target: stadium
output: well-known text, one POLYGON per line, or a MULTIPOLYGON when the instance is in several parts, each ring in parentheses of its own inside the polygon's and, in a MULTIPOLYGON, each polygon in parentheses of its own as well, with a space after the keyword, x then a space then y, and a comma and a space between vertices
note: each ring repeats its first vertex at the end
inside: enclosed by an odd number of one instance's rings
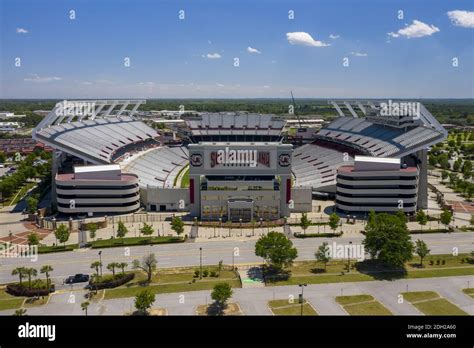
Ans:
POLYGON ((289 136, 288 121, 295 118, 244 112, 184 114, 172 137, 148 125, 137 116, 137 110, 144 100, 60 101, 33 131, 33 138, 54 150, 53 167, 53 199, 58 212, 71 215, 125 214, 139 210, 154 211, 182 211, 202 220, 265 221, 289 217, 292 213, 311 212, 314 199, 333 199, 339 212, 366 213, 371 210, 393 212, 401 210, 409 214, 427 206, 427 148, 447 138, 447 132, 422 104, 416 103, 384 101, 329 101, 338 116, 319 129, 310 127, 302 118, 293 135, 289 136))

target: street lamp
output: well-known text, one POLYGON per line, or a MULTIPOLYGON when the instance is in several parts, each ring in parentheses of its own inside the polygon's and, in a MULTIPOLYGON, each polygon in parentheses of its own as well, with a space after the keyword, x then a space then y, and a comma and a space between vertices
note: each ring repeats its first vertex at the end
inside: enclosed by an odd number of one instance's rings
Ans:
POLYGON ((219 236, 221 236, 222 232, 222 217, 219 217, 219 236))
POLYGON ((242 237, 242 218, 239 218, 240 234, 242 237))
POLYGON ((260 231, 262 234, 262 225, 263 219, 261 216, 259 220, 260 220, 260 231))
POLYGON ((304 287, 308 286, 306 285, 308 284, 298 284, 298 285, 301 289, 300 301, 301 305, 301 316, 303 316, 303 312, 304 296, 304 287))
POLYGON ((348 274, 350 271, 350 265, 351 249, 352 241, 349 241, 350 246, 348 252, 348 274))
POLYGON ((198 224, 197 219, 198 219, 195 215, 194 220, 194 225, 196 229, 196 238, 198 238, 199 229, 198 228, 198 224))
POLYGON ((101 254, 102 256, 102 251, 99 251, 98 253, 100 261, 100 275, 102 278, 102 259, 101 254))
POLYGON ((202 247, 199 248, 200 252, 200 279, 202 279, 202 247))

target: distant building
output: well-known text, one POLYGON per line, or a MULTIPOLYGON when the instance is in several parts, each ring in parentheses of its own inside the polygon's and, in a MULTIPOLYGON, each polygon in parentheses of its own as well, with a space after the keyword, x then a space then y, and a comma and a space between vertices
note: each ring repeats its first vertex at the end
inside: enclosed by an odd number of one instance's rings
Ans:
POLYGON ((18 122, 0 122, 0 132, 7 132, 12 133, 17 131, 22 125, 18 122))
POLYGON ((7 112, 3 111, 1 112, 0 113, 0 119, 2 120, 6 120, 10 118, 19 118, 26 117, 26 115, 15 115, 15 114, 11 112, 7 112))

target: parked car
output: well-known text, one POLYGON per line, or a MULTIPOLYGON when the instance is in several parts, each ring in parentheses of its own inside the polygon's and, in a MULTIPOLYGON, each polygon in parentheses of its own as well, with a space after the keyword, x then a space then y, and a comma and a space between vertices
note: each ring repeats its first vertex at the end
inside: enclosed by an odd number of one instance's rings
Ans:
POLYGON ((69 277, 65 279, 64 283, 69 284, 80 283, 89 281, 89 275, 85 274, 76 274, 73 276, 69 276, 69 277))

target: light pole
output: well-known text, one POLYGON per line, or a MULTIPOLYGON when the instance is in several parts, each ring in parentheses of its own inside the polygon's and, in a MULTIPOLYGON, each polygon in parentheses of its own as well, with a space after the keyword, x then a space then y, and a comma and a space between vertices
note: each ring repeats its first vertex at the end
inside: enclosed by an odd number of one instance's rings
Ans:
POLYGON ((298 285, 301 289, 300 301, 301 305, 301 313, 300 311, 301 316, 303 316, 303 312, 304 296, 304 287, 308 286, 306 285, 308 284, 300 284, 298 285))
POLYGON ((102 259, 101 254, 102 256, 102 251, 99 251, 98 253, 100 261, 99 260, 100 266, 100 275, 102 278, 102 259))
POLYGON ((352 241, 349 241, 350 247, 349 245, 348 256, 348 274, 350 271, 350 265, 351 249, 352 241))
POLYGON ((242 218, 239 218, 239 222, 240 234, 242 237, 242 218))
POLYGON ((234 263, 235 254, 233 250, 232 252, 232 266, 233 266, 232 268, 234 271, 235 267, 235 261, 234 263))
POLYGON ((200 279, 202 279, 202 247, 199 248, 200 252, 200 279))
POLYGON ((263 219, 261 216, 259 220, 260 220, 260 229, 261 231, 260 232, 262 233, 262 225, 263 219))
POLYGON ((221 236, 222 232, 222 217, 219 217, 219 236, 221 236))

